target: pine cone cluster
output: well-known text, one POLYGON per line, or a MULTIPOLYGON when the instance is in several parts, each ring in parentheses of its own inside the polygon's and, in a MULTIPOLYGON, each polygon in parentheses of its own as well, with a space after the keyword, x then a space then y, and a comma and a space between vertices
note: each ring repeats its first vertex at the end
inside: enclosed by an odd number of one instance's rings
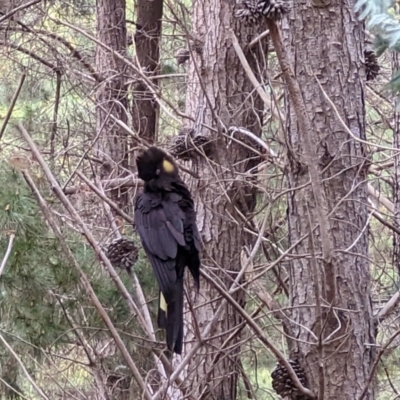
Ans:
POLYGON ((281 19, 283 15, 289 11, 288 2, 284 0, 243 0, 241 4, 241 8, 235 11, 235 16, 238 18, 243 19, 249 24, 255 23, 255 22, 263 17, 273 20, 277 21, 281 19))
MULTIPOLYGON (((271 374, 272 380, 272 386, 276 393, 283 398, 290 396, 296 395, 298 391, 291 379, 286 369, 282 364, 278 363, 275 369, 271 374)), ((308 387, 308 383, 307 378, 303 369, 299 364, 298 360, 288 360, 289 364, 291 365, 299 380, 304 387, 308 387)))
POLYGON ((185 129, 178 135, 171 138, 169 144, 169 151, 172 156, 185 160, 193 159, 200 153, 196 150, 201 148, 208 157, 211 151, 211 142, 209 138, 203 135, 198 135, 194 136, 194 131, 191 129, 185 129))
POLYGON ((380 70, 380 65, 379 65, 377 57, 374 51, 370 49, 366 49, 364 53, 366 70, 366 80, 369 81, 374 80, 377 76, 380 70))
POLYGON ((136 262, 138 258, 138 249, 133 241, 129 239, 123 238, 119 238, 112 241, 107 247, 106 251, 106 255, 110 261, 113 266, 117 268, 126 269, 130 273, 133 266, 136 262))

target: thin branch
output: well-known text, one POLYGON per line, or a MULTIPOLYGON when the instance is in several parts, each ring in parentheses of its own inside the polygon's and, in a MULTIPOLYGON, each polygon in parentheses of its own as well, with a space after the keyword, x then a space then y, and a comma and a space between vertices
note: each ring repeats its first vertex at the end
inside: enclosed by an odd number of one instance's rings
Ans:
POLYGON ((400 299, 400 288, 389 300, 380 310, 376 316, 376 320, 381 323, 394 309, 398 304, 400 299))
POLYGON ((53 32, 49 32, 45 30, 38 30, 32 29, 28 26, 19 21, 16 22, 22 27, 16 27, 10 26, 4 27, 0 27, 1 30, 18 32, 29 33, 33 35, 40 40, 47 46, 52 47, 48 41, 41 39, 40 35, 46 36, 58 42, 67 48, 71 53, 70 55, 81 63, 85 69, 89 72, 93 80, 99 83, 103 81, 103 77, 95 71, 94 67, 89 63, 73 45, 64 38, 58 35, 53 32))
POLYGON ((388 210, 393 213, 394 213, 394 206, 392 202, 380 192, 376 189, 370 184, 369 185, 368 183, 367 188, 368 193, 372 196, 388 210))
POLYGON ((235 127, 233 126, 228 128, 228 131, 232 133, 238 132, 243 134, 249 137, 258 144, 265 149, 268 154, 273 158, 278 158, 278 156, 275 151, 268 146, 265 142, 265 141, 260 138, 250 131, 242 127, 235 127))
POLYGON ((100 41, 95 37, 84 30, 76 26, 60 20, 49 17, 49 19, 58 24, 60 24, 70 28, 81 34, 92 41, 97 45, 108 51, 112 54, 117 58, 124 62, 127 66, 131 67, 141 80, 145 83, 157 102, 158 102, 160 106, 167 114, 170 117, 176 122, 180 123, 176 116, 171 113, 165 106, 162 101, 166 104, 173 110, 175 114, 182 118, 184 118, 193 121, 193 118, 181 112, 173 105, 171 101, 162 96, 159 90, 148 78, 145 74, 138 66, 131 62, 131 60, 100 41))
MULTIPOLYGON (((105 180, 100 182, 103 187, 108 190, 129 187, 143 186, 143 182, 134 175, 132 174, 126 177, 108 180, 105 180)), ((86 185, 78 185, 76 186, 72 186, 64 188, 64 193, 67 195, 72 195, 82 190, 86 189, 86 185)))
POLYGON ((57 131, 58 123, 58 113, 60 100, 61 90, 61 85, 62 81, 61 80, 62 76, 60 71, 58 69, 56 72, 56 87, 55 100, 53 114, 53 120, 51 124, 50 147, 50 155, 52 160, 54 161, 55 151, 55 139, 57 131))
MULTIPOLYGON (((170 377, 170 381, 175 381, 182 371, 202 346, 204 341, 210 337, 213 333, 216 328, 216 325, 219 319, 227 304, 227 300, 223 299, 220 304, 213 317, 209 322, 203 331, 201 340, 194 344, 189 352, 181 362, 175 369, 173 373, 170 377)), ((234 293, 239 287, 240 283, 245 273, 245 268, 242 267, 241 271, 239 272, 231 286, 230 293, 234 293)), ((156 393, 151 400, 158 400, 162 393, 166 390, 166 386, 168 383, 167 381, 156 393)))
POLYGON ((252 48, 260 42, 260 41, 269 36, 269 30, 266 30, 263 32, 255 38, 248 44, 248 48, 250 49, 252 48))
MULTIPOLYGON (((150 314, 149 308, 146 301, 142 287, 138 278, 135 272, 132 270, 130 274, 133 279, 133 285, 134 293, 138 302, 138 306, 141 312, 146 323, 146 328, 149 338, 155 342, 156 342, 156 338, 154 333, 154 329, 150 314)), ((110 221, 115 232, 117 237, 120 238, 122 237, 113 217, 110 206, 107 204, 104 205, 110 221)), ((161 377, 167 378, 166 372, 164 367, 162 363, 155 353, 153 353, 155 363, 158 371, 161 377)), ((101 184, 98 184, 99 190, 104 197, 105 194, 101 184)))
POLYGON ((0 339, 3 343, 4 345, 13 356, 20 366, 24 374, 33 387, 40 397, 41 397, 46 400, 50 400, 44 392, 37 384, 33 378, 31 376, 27 370, 24 364, 17 354, 6 340, 0 332, 0 339))
POLYGON ((7 249, 4 257, 0 266, 0 278, 3 273, 7 262, 12 250, 14 241, 15 235, 13 232, 9 237, 9 241, 7 249))
MULTIPOLYGON (((259 280, 260 276, 258 279, 253 279, 254 273, 254 265, 252 260, 250 260, 248 271, 248 277, 246 280, 251 282, 251 288, 255 293, 263 305, 267 307, 268 310, 270 310, 275 318, 283 323, 285 315, 282 311, 280 306, 276 300, 272 297, 265 287, 259 280)), ((249 259, 248 249, 244 246, 241 252, 241 266, 246 265, 249 259)))
MULTIPOLYGON (((18 123, 17 126, 31 149, 33 154, 44 172, 54 192, 80 228, 82 229, 82 232, 100 259, 124 298, 125 298, 132 314, 136 316, 140 324, 150 338, 153 331, 150 332, 149 328, 142 314, 132 298, 129 292, 124 285, 119 276, 88 228, 63 192, 60 186, 50 170, 32 139, 21 123, 18 123)), ((136 368, 129 354, 125 352, 126 348, 122 342, 115 341, 117 345, 127 362, 129 367, 136 368), (120 346, 121 342, 124 347, 121 350, 120 346)), ((164 354, 160 354, 156 349, 152 349, 160 358, 169 374, 172 373, 172 368, 170 363, 167 359, 164 354)), ((169 378, 168 383, 175 381, 178 386, 183 383, 178 374, 173 379, 169 378)), ((85 275, 84 274, 85 284, 89 284, 88 293, 96 296, 85 275)), ((148 399, 152 398, 145 387, 144 395, 148 399)), ((99 309, 95 303, 99 299, 91 297, 97 309, 99 309)), ((135 378, 143 379, 133 371, 135 378)), ((142 385, 142 379, 139 384, 142 385)), ((76 268, 80 268, 78 264, 76 268)), ((193 400, 190 396, 189 400, 193 400)), ((108 318, 107 314, 104 316, 108 318)), ((98 305, 102 308, 101 304, 98 305)), ((58 228, 57 224, 55 228, 58 228)))
POLYGON ((2 126, 0 130, 0 140, 1 140, 13 111, 16 103, 24 83, 26 76, 24 72, 21 76, 19 84, 15 92, 14 93, 10 106, 4 119, 2 126))
POLYGON ((354 133, 350 130, 345 122, 340 115, 340 114, 334 103, 332 101, 326 92, 323 88, 319 80, 315 74, 314 76, 321 91, 324 97, 327 101, 331 107, 339 121, 347 133, 356 141, 367 145, 373 147, 384 150, 388 150, 393 151, 397 154, 399 153, 399 149, 394 148, 392 147, 379 145, 362 139, 354 135, 354 133))
POLYGON ((283 365, 286 369, 293 383, 300 392, 312 399, 316 398, 314 394, 307 388, 302 385, 292 367, 279 349, 267 338, 262 330, 252 318, 248 314, 224 288, 203 269, 200 274, 206 278, 208 282, 216 288, 220 295, 224 297, 235 309, 238 314, 246 321, 249 328, 252 329, 259 341, 265 345, 283 365))
POLYGON ((64 184, 62 189, 65 190, 69 183, 72 179, 84 160, 97 142, 99 138, 100 138, 103 131, 103 130, 108 122, 108 119, 114 108, 115 103, 114 103, 107 112, 107 114, 104 119, 101 126, 92 142, 91 143, 84 152, 77 164, 76 164, 74 169, 64 184))
MULTIPOLYGON (((64 252, 72 266, 74 266, 80 277, 81 283, 101 316, 114 339, 116 344, 125 360, 143 393, 146 399, 151 400, 151 395, 137 367, 124 343, 118 333, 106 311, 105 311, 92 287, 88 278, 75 259, 71 251, 64 241, 63 236, 57 225, 53 219, 46 202, 41 195, 29 174, 27 172, 23 172, 25 179, 35 194, 42 210, 55 234, 59 240, 64 252)), ((56 180, 52 174, 32 139, 21 123, 18 123, 17 126, 25 140, 31 148, 32 152, 39 163, 52 186, 53 190, 57 193, 66 208, 79 224, 88 240, 102 260, 107 266, 110 273, 124 297, 128 300, 128 304, 133 304, 132 299, 105 255, 94 239, 92 235, 65 196, 56 180)))
POLYGON ((38 61, 49 68, 54 71, 59 69, 54 65, 43 58, 37 55, 36 52, 26 49, 26 48, 8 41, 0 41, 0 46, 2 46, 6 48, 9 47, 25 54, 28 55, 34 59, 38 61))
POLYGON ((104 385, 104 375, 95 357, 91 353, 90 347, 87 340, 85 336, 85 330, 80 328, 75 322, 72 317, 66 309, 62 301, 61 296, 54 293, 52 293, 56 299, 60 306, 64 314, 67 321, 72 328, 75 335, 82 346, 87 358, 89 362, 89 367, 93 374, 95 381, 104 400, 110 400, 106 389, 104 385))
POLYGON ((123 218, 128 222, 133 224, 134 222, 133 218, 132 218, 122 210, 110 199, 100 190, 88 179, 87 179, 85 175, 79 171, 76 171, 76 173, 79 177, 79 178, 83 180, 87 186, 89 186, 92 191, 111 207, 123 218))
POLYGON ((391 230, 395 233, 400 235, 400 229, 395 226, 389 222, 384 219, 379 212, 375 211, 373 211, 372 215, 373 215, 375 219, 391 230))
POLYGON ((24 400, 33 400, 26 397, 7 382, 2 378, 0 376, 0 382, 7 387, 12 391, 15 393, 24 400))
POLYGON ((371 383, 375 374, 378 364, 385 351, 388 347, 395 339, 400 333, 400 327, 388 340, 381 348, 378 353, 374 363, 370 371, 367 381, 363 390, 361 394, 358 399, 359 400, 363 400, 366 395, 368 391, 369 386, 371 383))
POLYGON ((283 117, 280 112, 278 108, 274 106, 262 86, 258 81, 249 64, 241 48, 237 38, 233 31, 231 31, 231 37, 233 46, 238 57, 243 67, 243 68, 258 94, 266 106, 270 109, 272 114, 280 121, 283 121, 283 117))
POLYGON ((25 3, 15 8, 6 14, 1 17, 0 18, 0 23, 9 18, 15 14, 20 11, 28 8, 31 7, 31 6, 41 2, 43 0, 32 0, 32 1, 25 3))

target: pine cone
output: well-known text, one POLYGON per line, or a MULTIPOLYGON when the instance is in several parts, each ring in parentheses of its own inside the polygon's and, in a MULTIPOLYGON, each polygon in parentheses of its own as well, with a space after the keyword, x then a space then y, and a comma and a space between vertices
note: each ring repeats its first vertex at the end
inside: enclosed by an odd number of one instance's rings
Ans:
POLYGON ((133 266, 136 262, 138 258, 138 249, 133 241, 125 238, 118 238, 113 241, 107 246, 106 255, 109 259, 112 265, 117 268, 126 269, 129 274, 133 266))
POLYGON ((184 64, 185 62, 189 60, 190 56, 190 51, 184 48, 181 48, 177 50, 174 56, 176 59, 178 63, 178 65, 184 64))
POLYGON ((248 24, 252 24, 263 17, 273 20, 277 21, 281 19, 284 14, 288 13, 289 9, 288 2, 284 0, 243 0, 241 4, 241 8, 235 11, 235 17, 240 19, 244 19, 248 24))
MULTIPOLYGON (((272 386, 275 391, 279 395, 283 398, 290 396, 294 396, 299 392, 293 383, 285 367, 279 363, 271 374, 272 380, 272 386)), ((303 369, 299 364, 298 360, 288 360, 289 364, 291 365, 299 380, 303 386, 308 388, 308 383, 307 378, 303 369)))
POLYGON ((171 138, 169 144, 169 151, 174 157, 182 159, 187 160, 195 158, 198 154, 197 148, 202 148, 207 156, 211 153, 211 143, 209 138, 203 135, 198 135, 194 136, 194 131, 191 129, 184 129, 180 134, 171 138))
POLYGON ((379 65, 377 57, 374 51, 370 49, 366 49, 364 52, 366 71, 366 80, 369 81, 374 80, 377 76, 380 70, 380 65, 379 65))

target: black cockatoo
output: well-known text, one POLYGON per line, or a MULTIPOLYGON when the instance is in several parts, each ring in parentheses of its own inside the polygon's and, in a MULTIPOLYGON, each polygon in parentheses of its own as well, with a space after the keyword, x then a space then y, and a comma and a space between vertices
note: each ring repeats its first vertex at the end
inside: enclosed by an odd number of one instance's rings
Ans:
POLYGON ((144 190, 137 198, 135 204, 135 225, 148 258, 153 268, 160 289, 158 315, 158 327, 166 330, 167 347, 171 351, 181 355, 183 342, 183 323, 184 269, 188 267, 194 279, 197 289, 199 289, 200 261, 200 237, 196 223, 196 215, 192 198, 188 188, 180 177, 178 168, 173 159, 162 150, 156 147, 151 147, 137 155, 138 176, 144 181, 144 190))

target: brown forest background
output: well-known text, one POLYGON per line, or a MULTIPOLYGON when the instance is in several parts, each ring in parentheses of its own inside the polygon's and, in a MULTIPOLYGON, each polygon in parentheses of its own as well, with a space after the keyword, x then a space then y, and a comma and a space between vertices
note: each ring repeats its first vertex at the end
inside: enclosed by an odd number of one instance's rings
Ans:
POLYGON ((374 37, 359 19, 352 0, 303 0, 290 3, 290 11, 278 23, 264 18, 247 25, 233 16, 238 6, 233 0, 153 1, 98 0, 42 1, 0 1, 0 399, 200 399, 219 400, 278 399, 283 386, 288 399, 400 399, 398 348, 400 326, 398 321, 400 232, 399 157, 400 126, 395 97, 386 86, 399 65, 396 51, 379 56, 379 74, 368 80, 365 62, 374 37), (164 336, 155 326, 158 288, 133 226, 133 201, 141 185, 135 173, 135 151, 155 143, 174 155, 195 200, 203 246, 201 292, 196 295, 191 278, 186 281, 185 346, 183 356, 170 362, 164 355, 164 336), (117 237, 129 238, 141 249, 131 277, 111 264, 104 253, 108 244, 117 237))

